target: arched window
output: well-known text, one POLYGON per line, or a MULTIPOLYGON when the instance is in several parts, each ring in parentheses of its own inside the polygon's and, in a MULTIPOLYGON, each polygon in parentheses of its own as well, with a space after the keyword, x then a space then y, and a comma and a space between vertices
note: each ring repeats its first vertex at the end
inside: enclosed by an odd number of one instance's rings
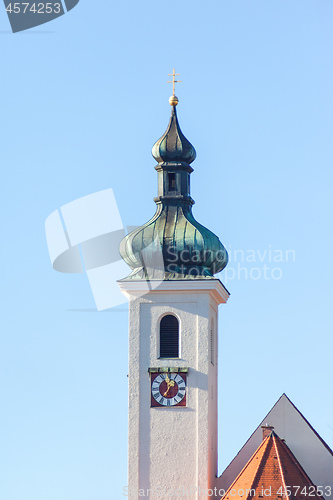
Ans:
POLYGON ((172 315, 167 315, 162 318, 160 325, 160 358, 179 358, 179 323, 176 317, 172 315))

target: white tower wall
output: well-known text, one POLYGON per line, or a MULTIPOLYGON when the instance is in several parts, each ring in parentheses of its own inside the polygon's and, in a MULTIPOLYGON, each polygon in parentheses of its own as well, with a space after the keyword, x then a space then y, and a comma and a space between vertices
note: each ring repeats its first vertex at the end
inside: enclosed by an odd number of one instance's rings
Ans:
POLYGON ((129 432, 128 497, 136 500, 142 496, 153 500, 163 497, 160 491, 178 491, 178 495, 194 499, 205 498, 203 492, 215 487, 217 470, 217 348, 218 305, 227 301, 229 295, 219 280, 163 281, 158 289, 142 295, 146 283, 140 282, 120 281, 120 287, 130 300, 129 343, 129 432), (187 407, 151 407, 151 394, 150 375, 147 369, 152 368, 188 368, 187 381, 187 407), (159 358, 159 323, 164 314, 173 314, 178 318, 180 327, 180 358, 173 359, 159 358))

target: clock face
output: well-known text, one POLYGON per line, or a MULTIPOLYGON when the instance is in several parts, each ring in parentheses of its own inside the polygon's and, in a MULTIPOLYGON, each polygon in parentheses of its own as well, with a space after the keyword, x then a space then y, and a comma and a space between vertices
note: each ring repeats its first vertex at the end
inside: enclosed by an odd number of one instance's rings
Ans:
POLYGON ((156 407, 160 406, 164 407, 173 406, 186 406, 186 373, 177 373, 163 373, 151 374, 151 406, 156 407))

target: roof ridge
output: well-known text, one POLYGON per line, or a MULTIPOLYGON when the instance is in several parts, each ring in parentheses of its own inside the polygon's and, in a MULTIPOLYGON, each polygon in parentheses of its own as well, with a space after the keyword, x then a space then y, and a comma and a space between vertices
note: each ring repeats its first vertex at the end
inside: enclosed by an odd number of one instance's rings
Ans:
POLYGON ((283 449, 292 460, 294 464, 305 479, 312 485, 314 485, 313 481, 311 479, 301 465, 294 454, 283 440, 278 436, 277 435, 279 444, 281 445, 283 449))
MULTIPOLYGON (((284 391, 282 394, 265 416, 262 422, 267 421, 268 416, 280 402, 284 396, 288 401, 299 415, 309 427, 320 441, 330 454, 333 456, 333 451, 330 447, 315 429, 302 413, 291 400, 284 391)), ((227 465, 222 473, 219 477, 222 477, 225 472, 246 447, 247 443, 248 444, 259 429, 262 424, 259 424, 251 434, 244 444, 237 453, 231 461, 227 465)))
POLYGON ((305 493, 305 499, 303 491, 298 495, 298 491, 294 494, 289 485, 298 483, 298 489, 305 486, 307 488, 315 485, 286 443, 285 440, 280 438, 276 432, 272 430, 260 444, 255 452, 229 487, 220 500, 240 500, 254 500, 252 492, 255 491, 255 497, 259 500, 262 495, 256 493, 260 486, 269 485, 283 489, 286 500, 298 499, 299 500, 311 500, 309 496, 313 496, 315 500, 323 500, 323 498, 317 491, 314 495, 305 493), (235 496, 232 491, 238 488, 243 491, 242 495, 239 494, 235 496), (245 490, 247 495, 243 497, 245 490))
POLYGON ((315 429, 302 413, 290 399, 287 395, 288 394, 283 393, 283 394, 280 398, 280 399, 284 396, 287 398, 290 403, 298 413, 308 425, 315 434, 317 437, 329 452, 333 457, 333 451, 330 447, 315 429))
MULTIPOLYGON (((271 434, 270 434, 263 440, 262 444, 266 444, 265 450, 263 452, 262 457, 258 464, 250 489, 252 489, 257 479, 259 471, 259 469, 262 463, 267 452, 270 441, 268 438, 270 438, 271 434)), ((250 462, 256 453, 255 453, 248 463, 250 462)), ((258 451, 260 447, 259 447, 257 451, 258 451)))
MULTIPOLYGON (((244 444, 240 449, 234 458, 231 460, 222 473, 219 477, 222 477, 223 474, 233 462, 235 459, 241 452, 246 446, 247 444, 258 430, 261 426, 263 424, 259 424, 251 434, 244 444)), ((283 393, 267 413, 264 418, 262 422, 263 422, 268 419, 267 418, 269 414, 277 405, 283 397, 284 396, 291 402, 286 394, 287 393, 283 393)))
POLYGON ((278 461, 279 467, 281 473, 281 477, 283 484, 284 488, 284 492, 285 492, 288 499, 289 500, 290 497, 287 492, 284 471, 282 467, 282 465, 279 452, 276 441, 278 440, 281 442, 280 438, 278 437, 276 433, 274 433, 274 436, 272 436, 273 441, 278 461))
MULTIPOLYGON (((222 498, 226 497, 227 493, 231 490, 245 470, 247 469, 255 457, 265 444, 266 448, 263 452, 262 456, 265 456, 264 455, 267 450, 270 435, 268 435, 261 443, 254 453, 245 465, 232 483, 229 487, 224 494, 222 498)), ((257 477, 258 472, 261 462, 260 460, 259 462, 255 472, 253 482, 252 480, 251 488, 249 488, 249 495, 245 498, 248 499, 251 490, 254 483, 254 481, 257 477)))

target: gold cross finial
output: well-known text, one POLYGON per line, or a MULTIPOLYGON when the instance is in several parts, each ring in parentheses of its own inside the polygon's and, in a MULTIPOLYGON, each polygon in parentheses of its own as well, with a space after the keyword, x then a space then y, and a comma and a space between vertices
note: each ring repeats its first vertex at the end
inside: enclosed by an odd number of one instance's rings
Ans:
POLYGON ((177 106, 178 102, 179 102, 177 97, 175 95, 175 83, 181 83, 181 81, 175 79, 176 76, 178 76, 180 75, 175 73, 175 69, 173 69, 173 73, 168 75, 173 77, 173 80, 171 81, 166 82, 168 83, 172 83, 173 85, 173 95, 169 98, 169 102, 171 106, 177 106))
POLYGON ((168 74, 168 76, 172 76, 174 80, 166 82, 169 83, 173 83, 173 96, 175 96, 175 83, 179 83, 182 81, 179 81, 175 80, 175 77, 180 75, 175 73, 175 69, 173 69, 173 73, 172 74, 168 74))

